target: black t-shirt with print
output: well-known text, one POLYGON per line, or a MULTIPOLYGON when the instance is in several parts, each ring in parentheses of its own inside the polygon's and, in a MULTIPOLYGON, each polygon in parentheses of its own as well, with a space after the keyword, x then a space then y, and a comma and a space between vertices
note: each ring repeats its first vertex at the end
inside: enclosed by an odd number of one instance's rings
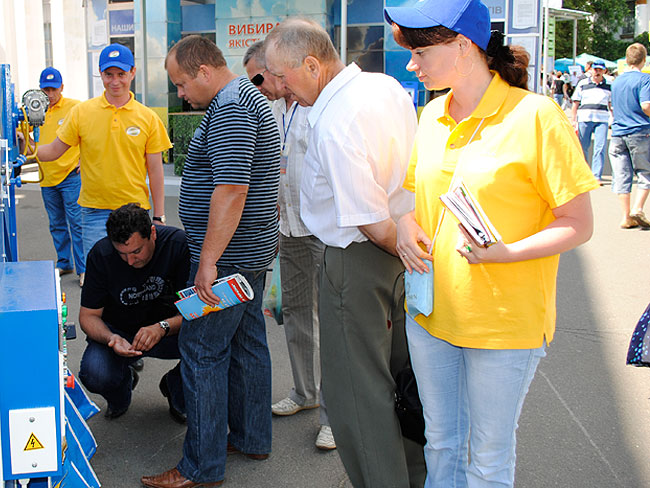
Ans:
POLYGON ((153 256, 149 263, 141 269, 130 267, 117 253, 108 237, 104 237, 94 245, 87 257, 85 280, 81 297, 81 306, 95 310, 103 307, 102 320, 131 337, 142 327, 179 314, 173 303, 177 298, 175 292, 187 286, 190 262, 185 233, 180 229, 168 226, 156 226, 156 238, 153 256))

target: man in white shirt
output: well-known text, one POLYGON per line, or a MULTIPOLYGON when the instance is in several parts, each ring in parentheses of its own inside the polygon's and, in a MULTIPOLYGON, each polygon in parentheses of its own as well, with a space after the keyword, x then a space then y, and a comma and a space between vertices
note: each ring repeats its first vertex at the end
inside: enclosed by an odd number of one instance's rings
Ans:
POLYGON ((578 130, 578 134, 585 158, 588 160, 589 150, 593 133, 594 139, 593 153, 590 167, 595 177, 603 184, 602 175, 604 166, 605 154, 607 150, 607 137, 609 121, 611 113, 611 85, 604 77, 606 67, 602 61, 595 61, 592 65, 591 74, 578 83, 572 97, 573 102, 571 119, 574 125, 578 130))
POLYGON ((395 376, 408 362, 404 323, 403 267, 396 253, 396 219, 413 209, 412 195, 402 188, 417 123, 411 99, 396 80, 383 74, 362 72, 355 63, 345 68, 323 28, 308 19, 289 19, 275 28, 265 40, 267 70, 280 78, 302 106, 313 106, 307 118, 312 130, 305 159, 301 188, 301 217, 308 229, 325 244, 319 306, 323 392, 328 405, 328 413, 339 453, 354 487, 390 486, 395 487, 423 486, 425 474, 422 447, 402 437, 394 408, 395 376))
POLYGON ((317 376, 319 363, 318 316, 318 284, 324 246, 320 240, 312 235, 300 218, 300 186, 302 171, 310 130, 307 118, 309 107, 301 107, 288 92, 281 80, 270 73, 265 66, 263 41, 258 41, 249 47, 243 58, 243 64, 251 81, 272 102, 272 110, 280 131, 282 153, 279 195, 280 223, 280 262, 283 316, 285 333, 294 382, 294 387, 288 396, 271 406, 273 415, 288 416, 307 409, 320 407, 320 428, 315 447, 326 451, 336 448, 317 376))

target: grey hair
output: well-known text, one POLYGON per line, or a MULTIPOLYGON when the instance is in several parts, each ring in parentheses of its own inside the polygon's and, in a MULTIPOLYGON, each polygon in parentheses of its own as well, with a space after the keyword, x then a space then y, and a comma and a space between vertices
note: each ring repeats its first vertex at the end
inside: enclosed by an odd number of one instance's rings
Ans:
POLYGON ((243 58, 243 65, 245 68, 251 59, 255 59, 260 66, 265 66, 264 51, 264 47, 265 45, 263 40, 259 40, 261 41, 257 41, 248 48, 243 58))
POLYGON ((318 24, 310 19, 302 18, 292 18, 284 21, 274 28, 267 37, 265 42, 273 45, 282 54, 285 65, 291 68, 298 68, 307 56, 312 56, 322 62, 329 63, 337 61, 339 57, 327 32, 318 24))

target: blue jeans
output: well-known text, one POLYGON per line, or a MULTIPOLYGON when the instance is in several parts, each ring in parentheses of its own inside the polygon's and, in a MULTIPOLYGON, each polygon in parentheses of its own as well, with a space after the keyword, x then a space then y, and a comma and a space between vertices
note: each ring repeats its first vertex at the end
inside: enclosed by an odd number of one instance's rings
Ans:
MULTIPOLYGON (((266 270, 251 272, 221 265, 218 269, 219 278, 238 272, 245 276, 254 291, 254 300, 209 314, 193 321, 183 321, 179 339, 179 346, 183 360, 181 368, 187 409, 187 430, 183 450, 183 457, 177 467, 183 476, 199 484, 224 480, 227 441, 244 453, 265 454, 271 452, 271 366, 262 307, 266 270)), ((188 285, 192 284, 199 265, 192 263, 188 285)))
POLYGON ((425 456, 427 467, 426 487, 484 488, 493 487, 510 487, 514 486, 516 432, 518 420, 524 400, 540 359, 545 356, 545 346, 536 349, 506 350, 491 350, 456 347, 431 335, 407 315, 406 328, 411 358, 425 415, 425 456))
POLYGON ((564 98, 564 95, 562 94, 553 94, 553 98, 557 104, 561 107, 562 107, 564 98))
POLYGON ((605 147, 607 142, 608 122, 578 122, 578 134, 585 158, 588 159, 589 149, 591 144, 592 132, 594 136, 594 146, 591 165, 592 172, 597 179, 601 179, 604 167, 605 147))
MULTIPOLYGON (((106 345, 87 339, 87 346, 81 359, 79 378, 83 384, 89 391, 102 395, 106 400, 109 406, 115 410, 119 410, 130 405, 132 390, 132 374, 128 367, 141 357, 152 357, 162 359, 180 359, 177 334, 165 337, 155 346, 138 357, 126 357, 118 355, 106 345)), ((181 412, 185 412, 185 407, 179 362, 173 369, 168 372, 167 380, 171 401, 174 407, 181 412)), ((119 334, 131 342, 133 337, 112 327, 107 324, 112 332, 119 334)))
POLYGON ((612 191, 617 194, 627 194, 631 193, 634 174, 639 178, 637 184, 639 189, 650 190, 650 129, 646 129, 635 133, 621 136, 613 136, 610 141, 609 154, 613 177, 612 191))
POLYGON ((106 230, 106 222, 109 215, 112 211, 111 209, 100 209, 85 207, 81 207, 83 244, 84 254, 84 260, 87 258, 88 254, 95 243, 107 235, 106 230))
POLYGON ((57 268, 65 270, 75 268, 77 274, 85 273, 85 256, 83 252, 81 217, 81 208, 77 202, 81 184, 80 175, 75 169, 65 179, 55 186, 47 187, 41 187, 41 193, 45 209, 48 215, 50 232, 57 255, 57 268))

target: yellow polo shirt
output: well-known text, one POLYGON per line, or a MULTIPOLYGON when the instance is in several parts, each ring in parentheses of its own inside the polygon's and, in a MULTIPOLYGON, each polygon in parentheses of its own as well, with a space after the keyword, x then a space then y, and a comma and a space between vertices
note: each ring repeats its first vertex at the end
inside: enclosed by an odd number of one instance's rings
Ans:
MULTIPOLYGON (((55 186, 62 182, 79 163, 79 147, 75 144, 65 152, 59 159, 49 162, 40 163, 44 178, 40 184, 43 187, 50 187, 55 186)), ((57 130, 64 120, 69 111, 76 105, 80 103, 78 100, 61 97, 59 101, 54 105, 48 108, 43 126, 40 129, 40 137, 39 144, 50 144, 57 136, 57 130)))
MULTIPOLYGON (((442 210, 439 195, 448 191, 455 168, 501 235, 505 244, 515 242, 538 232, 554 220, 552 209, 565 204, 580 194, 599 187, 585 161, 579 142, 566 116, 552 99, 510 86, 494 72, 494 78, 474 112, 458 124, 449 116, 448 107, 452 93, 431 102, 423 110, 404 187, 416 194, 416 219, 429 236, 433 237, 442 210), (482 123, 471 143, 467 144, 482 118, 482 123)), ((446 211, 434 249, 434 309, 429 317, 417 316, 416 321, 434 336, 460 347, 492 349, 516 349, 541 347, 544 337, 549 344, 554 335, 556 282, 559 255, 514 263, 471 265, 455 251, 459 237, 458 222, 450 212, 446 211)))
POLYGON ((85 207, 103 209, 115 209, 127 203, 138 202, 144 209, 150 209, 147 181, 146 154, 157 153, 168 149, 172 146, 162 121, 154 112, 137 101, 131 92, 131 100, 118 109, 107 101, 104 94, 77 105, 72 109, 57 133, 60 140, 69 145, 79 145, 81 157, 81 188, 79 204, 85 207))

